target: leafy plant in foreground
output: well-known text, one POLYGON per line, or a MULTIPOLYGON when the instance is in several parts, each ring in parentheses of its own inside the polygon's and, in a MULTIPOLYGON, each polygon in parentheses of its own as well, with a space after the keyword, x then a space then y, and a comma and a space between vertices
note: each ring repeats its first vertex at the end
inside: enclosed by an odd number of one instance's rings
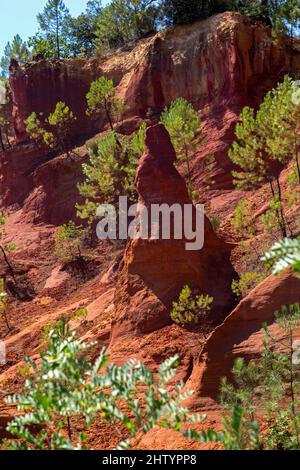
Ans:
MULTIPOLYGON (((123 433, 130 434, 132 438, 147 432, 155 426, 173 429, 180 432, 183 423, 202 421, 204 417, 190 416, 187 408, 180 405, 192 392, 183 392, 183 382, 168 392, 168 384, 175 377, 178 357, 170 358, 159 367, 157 378, 140 362, 131 360, 123 366, 107 365, 109 358, 103 350, 93 365, 87 358, 88 351, 97 345, 93 344, 88 345, 75 337, 65 326, 63 330, 59 329, 52 330, 49 335, 49 345, 47 351, 41 353, 38 364, 27 358, 26 363, 30 365, 32 374, 26 381, 22 394, 9 397, 5 402, 17 405, 20 415, 10 422, 6 430, 18 439, 11 442, 11 447, 16 450, 77 450, 86 448, 86 432, 78 432, 76 426, 78 419, 85 423, 83 428, 87 431, 96 418, 105 423, 113 423, 123 433)), ((131 440, 124 440, 119 446, 120 450, 131 445, 131 440)))
POLYGON ((300 241, 298 238, 292 239, 287 238, 275 243, 273 246, 262 258, 263 263, 268 267, 272 267, 273 274, 277 274, 290 267, 291 267, 296 274, 300 272, 300 241))

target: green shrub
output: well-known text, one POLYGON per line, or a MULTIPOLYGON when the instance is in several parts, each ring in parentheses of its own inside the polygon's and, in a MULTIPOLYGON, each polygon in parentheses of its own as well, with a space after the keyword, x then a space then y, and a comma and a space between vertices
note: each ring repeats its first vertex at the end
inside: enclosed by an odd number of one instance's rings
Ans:
POLYGON ((66 315, 63 315, 60 319, 56 320, 54 320, 48 323, 42 328, 41 337, 41 345, 44 346, 49 346, 49 336, 52 331, 56 333, 57 333, 60 338, 64 338, 69 332, 69 329, 67 321, 66 315))
POLYGON ((106 79, 103 75, 99 78, 91 83, 90 89, 86 96, 88 106, 87 111, 87 115, 95 118, 99 118, 104 113, 109 123, 111 130, 114 131, 114 121, 119 119, 124 107, 122 100, 116 98, 116 90, 113 84, 113 81, 106 79))
POLYGON ((213 216, 210 220, 212 227, 215 233, 217 233, 220 227, 221 223, 221 221, 219 217, 215 216, 213 216))
POLYGON ((181 292, 179 298, 178 302, 173 302, 173 308, 171 314, 171 319, 176 323, 180 325, 184 326, 188 324, 197 324, 203 322, 203 323, 207 320, 207 316, 210 311, 213 302, 213 298, 208 295, 197 295, 193 294, 189 286, 185 286, 181 292))
POLYGON ((81 250, 83 243, 85 232, 82 226, 76 226, 74 222, 71 221, 66 224, 62 225, 58 230, 55 236, 55 252, 63 261, 68 262, 74 261, 77 259, 82 259, 82 254, 81 250))
POLYGON ((77 119, 71 109, 63 102, 58 102, 56 105, 54 110, 42 123, 35 112, 31 113, 25 121, 26 131, 32 140, 40 146, 45 146, 51 149, 53 149, 62 153, 70 154, 70 150, 74 136, 74 126, 77 119))
POLYGON ((232 283, 232 290, 236 297, 242 297, 246 296, 249 292, 261 282, 265 279, 265 275, 263 273, 253 272, 247 272, 243 274, 242 274, 239 280, 233 280, 232 283))
POLYGON ((256 230, 255 224, 253 220, 252 214, 251 207, 247 200, 244 199, 240 200, 235 208, 233 218, 231 224, 238 236, 244 239, 252 238, 255 234, 256 230))
POLYGON ((296 89, 294 80, 287 75, 283 82, 279 83, 276 88, 267 93, 257 112, 253 108, 245 107, 242 111, 239 122, 236 127, 236 133, 237 141, 233 143, 232 147, 229 152, 229 156, 233 162, 239 169, 232 172, 236 187, 242 189, 255 189, 265 184, 270 187, 271 212, 262 218, 267 231, 272 231, 275 226, 280 230, 283 237, 287 236, 288 227, 286 219, 286 212, 282 183, 280 177, 280 167, 287 164, 293 157, 293 169, 298 173, 298 179, 300 183, 299 148, 299 134, 297 129, 299 120, 299 103, 292 99, 296 89))
POLYGON ((263 325, 265 332, 265 339, 260 359, 256 361, 252 360, 247 364, 241 358, 236 361, 233 370, 234 383, 229 382, 228 379, 223 379, 221 389, 222 401, 224 405, 224 410, 231 410, 236 406, 243 408, 243 429, 240 433, 240 439, 243 444, 242 448, 249 448, 249 434, 253 424, 262 421, 267 424, 267 431, 260 435, 260 447, 264 449, 276 449, 287 450, 300 448, 300 420, 298 409, 300 386, 300 361, 293 360, 297 354, 294 349, 295 331, 300 325, 300 307, 298 303, 287 307, 283 306, 280 312, 275 312, 275 323, 283 335, 283 340, 278 336, 274 338, 267 325, 263 325))
POLYGON ((78 309, 70 316, 70 320, 82 319, 85 320, 88 314, 88 310, 84 307, 78 309))
POLYGON ((216 171, 217 165, 217 163, 216 158, 214 154, 210 154, 212 155, 208 155, 205 160, 205 170, 208 174, 205 181, 207 188, 211 188, 215 183, 215 181, 212 176, 212 173, 216 171))
POLYGON ((294 348, 295 332, 300 326, 300 307, 298 303, 287 307, 282 307, 281 311, 275 313, 278 336, 274 337, 267 325, 263 325, 265 336, 261 355, 258 360, 252 360, 247 364, 243 358, 237 359, 232 370, 232 379, 223 378, 221 384, 221 402, 223 406, 223 429, 219 434, 212 429, 199 433, 193 430, 188 430, 184 435, 202 442, 221 442, 226 450, 300 450, 300 417, 299 412, 300 368, 299 353, 294 348), (264 423, 264 432, 260 430, 259 422, 264 423))

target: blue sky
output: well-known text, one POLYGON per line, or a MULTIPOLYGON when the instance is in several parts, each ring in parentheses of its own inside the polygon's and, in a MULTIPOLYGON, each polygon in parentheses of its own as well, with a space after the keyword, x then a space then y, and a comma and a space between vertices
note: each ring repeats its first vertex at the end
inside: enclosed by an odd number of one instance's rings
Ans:
MULTIPOLYGON (((37 31, 38 25, 37 27, 36 15, 43 10, 44 5, 46 4, 46 0, 1 0, 0 15, 0 57, 1 57, 5 46, 8 41, 11 41, 15 34, 19 33, 22 39, 26 39, 37 31)), ((65 0, 65 4, 69 8, 70 12, 73 16, 79 15, 85 8, 87 0, 65 0)), ((104 5, 109 1, 105 0, 101 3, 104 5)))

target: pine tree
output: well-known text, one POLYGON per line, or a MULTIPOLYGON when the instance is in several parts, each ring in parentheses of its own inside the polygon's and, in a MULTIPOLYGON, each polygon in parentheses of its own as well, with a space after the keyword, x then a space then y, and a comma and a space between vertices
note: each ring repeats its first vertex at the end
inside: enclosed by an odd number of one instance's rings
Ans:
POLYGON ((62 0, 48 0, 46 5, 42 13, 38 14, 37 18, 41 31, 46 39, 50 41, 54 38, 56 46, 56 58, 61 59, 61 43, 67 40, 68 36, 68 25, 71 19, 69 11, 62 0))
POLYGON ((236 360, 232 373, 235 381, 231 382, 225 377, 221 384, 221 395, 225 413, 239 405, 243 410, 242 425, 239 430, 240 444, 245 445, 245 449, 251 448, 251 441, 249 437, 253 423, 260 419, 267 425, 267 429, 260 437, 260 448, 268 450, 288 450, 300 448, 300 423, 298 409, 300 387, 299 372, 299 355, 294 348, 295 333, 300 325, 300 304, 294 304, 287 307, 283 306, 280 311, 275 312, 275 322, 278 335, 274 336, 266 324, 263 326, 265 333, 261 356, 258 361, 251 360, 247 365, 242 357, 236 360))
POLYGON ((90 89, 86 96, 88 106, 87 111, 87 115, 92 117, 96 119, 100 117, 103 113, 105 114, 109 124, 112 131, 114 131, 114 121, 118 119, 124 107, 123 101, 116 97, 116 90, 111 79, 110 81, 103 76, 91 83, 90 89))
POLYGON ((96 43, 99 54, 105 48, 114 48, 119 47, 131 41, 139 39, 145 36, 156 32, 158 24, 159 14, 160 11, 159 6, 160 2, 157 0, 112 0, 110 4, 104 8, 97 21, 96 36, 96 43))
POLYGON ((132 203, 136 200, 135 173, 138 160, 144 150, 144 143, 146 130, 146 126, 144 123, 137 132, 130 137, 122 136, 117 137, 116 133, 112 132, 98 140, 92 143, 89 147, 89 163, 83 165, 83 172, 86 180, 78 185, 79 192, 86 199, 83 205, 77 204, 77 215, 83 219, 88 219, 91 224, 95 218, 97 206, 101 202, 117 204, 119 196, 127 196, 132 203))
POLYGON ((193 108, 192 104, 187 101, 183 98, 179 98, 170 105, 170 107, 165 109, 161 116, 161 123, 165 126, 169 133, 178 158, 185 161, 187 169, 188 189, 191 196, 193 196, 191 173, 190 155, 191 151, 195 149, 195 139, 201 137, 201 128, 200 130, 201 121, 198 112, 193 108))
POLYGON ((12 59, 16 61, 21 64, 25 62, 29 59, 29 51, 25 42, 21 38, 18 34, 13 38, 12 43, 8 42, 5 48, 3 57, 2 58, 0 64, 2 71, 3 77, 8 75, 10 63, 12 59))
POLYGON ((256 114, 250 107, 244 108, 240 117, 240 122, 236 128, 237 142, 234 142, 228 156, 239 169, 232 172, 236 187, 243 189, 253 189, 268 183, 270 188, 272 197, 271 203, 275 207, 277 218, 283 237, 287 236, 287 229, 284 211, 282 188, 280 181, 280 172, 292 154, 296 158, 295 154, 292 150, 293 143, 287 131, 287 123, 291 114, 292 98, 292 80, 285 76, 285 80, 267 94, 256 114))
POLYGON ((34 112, 25 120, 26 130, 31 139, 41 146, 45 145, 45 146, 58 152, 65 153, 69 156, 74 136, 74 126, 77 119, 71 109, 63 102, 58 102, 53 112, 41 124, 41 121, 34 112))

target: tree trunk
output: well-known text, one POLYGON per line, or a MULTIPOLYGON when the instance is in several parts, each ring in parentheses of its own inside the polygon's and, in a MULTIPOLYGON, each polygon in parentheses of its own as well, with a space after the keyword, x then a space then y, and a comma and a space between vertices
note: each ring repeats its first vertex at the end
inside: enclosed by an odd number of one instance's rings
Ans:
POLYGON ((70 417, 67 417, 67 421, 68 433, 69 440, 72 441, 72 432, 71 425, 71 421, 70 417))
POLYGON ((9 139, 8 131, 6 131, 5 134, 6 140, 9 147, 10 149, 12 147, 9 139))
POLYGON ((56 42, 57 54, 57 58, 60 59, 60 48, 59 31, 59 15, 58 6, 57 4, 56 13, 56 42))
POLYGON ((185 149, 184 150, 185 154, 185 158, 187 166, 188 178, 188 187, 190 198, 192 195, 192 187, 191 174, 190 163, 189 158, 187 145, 185 145, 185 149))
MULTIPOLYGON (((277 221, 281 231, 283 238, 286 238, 286 235, 284 235, 286 231, 287 230, 284 230, 282 223, 282 219, 280 211, 277 208, 276 211, 276 215, 277 221)), ((273 186, 273 182, 271 181, 269 182, 270 186, 273 200, 275 200, 276 196, 276 194, 273 186)))
POLYGON ((0 146, 3 152, 5 152, 5 148, 2 136, 2 132, 0 128, 0 146))
POLYGON ((282 193, 280 184, 279 177, 277 177, 276 180, 278 191, 278 195, 280 203, 280 209, 279 211, 281 220, 282 234, 285 239, 287 237, 287 233, 285 217, 284 213, 282 197, 282 193))
POLYGON ((5 262, 7 265, 10 273, 15 283, 15 284, 17 288, 17 280, 16 280, 13 268, 8 258, 5 250, 3 246, 1 244, 0 246, 0 251, 2 252, 5 262))

